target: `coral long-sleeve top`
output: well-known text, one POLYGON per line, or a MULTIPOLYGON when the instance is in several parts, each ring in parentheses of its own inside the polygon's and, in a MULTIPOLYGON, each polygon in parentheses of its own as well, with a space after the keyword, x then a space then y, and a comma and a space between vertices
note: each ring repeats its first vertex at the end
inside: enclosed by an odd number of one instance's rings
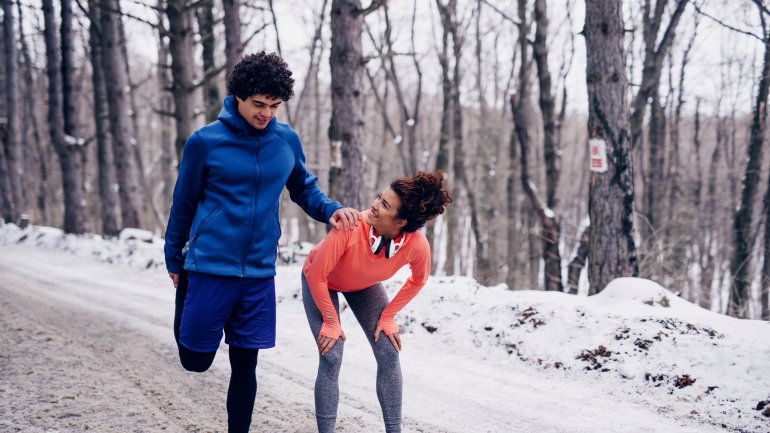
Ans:
POLYGON ((431 254, 429 244, 424 234, 418 231, 407 234, 404 244, 394 256, 386 258, 383 252, 374 256, 369 243, 369 233, 370 227, 364 220, 369 211, 359 213, 360 222, 357 227, 348 231, 334 229, 329 232, 324 240, 314 247, 304 263, 303 271, 315 303, 322 313, 324 323, 319 334, 336 340, 341 334, 338 316, 331 300, 329 290, 340 292, 353 292, 362 290, 388 279, 406 264, 410 265, 412 273, 410 277, 384 310, 381 315, 379 323, 387 336, 399 331, 392 317, 413 299, 425 284, 430 273, 431 254))

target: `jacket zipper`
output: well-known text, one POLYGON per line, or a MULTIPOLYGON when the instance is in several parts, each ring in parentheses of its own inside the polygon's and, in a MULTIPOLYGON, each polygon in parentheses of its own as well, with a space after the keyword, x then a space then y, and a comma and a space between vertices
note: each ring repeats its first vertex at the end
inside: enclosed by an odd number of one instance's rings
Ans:
POLYGON ((254 188, 252 188, 251 197, 251 206, 248 230, 246 235, 241 257, 241 270, 240 277, 244 277, 246 252, 247 252, 248 246, 251 241, 256 204, 256 192, 258 188, 261 174, 261 168, 259 162, 259 151, 260 141, 258 137, 256 140, 255 150, 253 153, 255 167, 256 169, 254 177, 254 188))

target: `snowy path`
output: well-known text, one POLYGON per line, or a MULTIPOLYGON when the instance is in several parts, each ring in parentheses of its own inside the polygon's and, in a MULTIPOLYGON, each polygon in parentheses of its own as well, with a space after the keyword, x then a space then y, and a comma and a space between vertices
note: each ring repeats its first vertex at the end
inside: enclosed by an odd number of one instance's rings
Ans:
MULTIPOLYGON (((204 374, 185 373, 178 364, 171 329, 173 310, 173 290, 164 272, 141 272, 121 265, 109 265, 67 254, 23 246, 0 246, 0 373, 0 431, 46 432, 105 431, 120 432, 226 432, 225 400, 228 372, 226 349, 223 345, 212 369, 204 374)), ((670 419, 644 399, 587 379, 581 382, 512 361, 504 369, 496 362, 457 352, 422 335, 406 334, 401 362, 404 375, 404 430, 418 432, 704 432, 722 431, 690 419, 670 419)), ((279 268, 278 347, 261 352, 257 374, 259 387, 252 432, 312 432, 314 427, 312 390, 317 357, 300 302, 294 296, 299 294, 298 267, 279 268)), ((380 432, 380 413, 374 389, 374 361, 358 325, 351 322, 349 312, 342 312, 343 327, 348 336, 340 387, 339 432, 380 432)))

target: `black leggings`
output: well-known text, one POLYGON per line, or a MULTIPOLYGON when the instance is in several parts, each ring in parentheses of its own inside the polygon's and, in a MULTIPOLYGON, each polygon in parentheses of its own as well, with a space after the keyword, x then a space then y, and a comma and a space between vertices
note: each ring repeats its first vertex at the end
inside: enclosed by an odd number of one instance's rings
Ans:
MULTIPOLYGON (((228 433, 247 433, 251 424, 253 409, 257 388, 255 370, 257 365, 258 349, 245 349, 230 345, 229 350, 229 357, 231 368, 231 376, 227 395, 228 433)), ((179 329, 181 321, 181 316, 187 291, 188 283, 186 272, 181 272, 176 292, 174 327, 174 333, 178 348, 181 364, 186 370, 196 372, 204 372, 210 367, 217 352, 199 352, 188 349, 179 343, 179 329)))

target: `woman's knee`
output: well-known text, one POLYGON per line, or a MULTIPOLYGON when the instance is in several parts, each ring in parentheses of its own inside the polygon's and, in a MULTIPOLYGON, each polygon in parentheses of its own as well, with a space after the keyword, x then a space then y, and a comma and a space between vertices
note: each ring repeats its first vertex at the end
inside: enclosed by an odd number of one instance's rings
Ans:
POLYGON ((325 354, 320 356, 320 363, 322 368, 326 369, 330 369, 335 371, 339 371, 342 362, 343 354, 343 349, 342 344, 339 342, 333 346, 331 350, 325 354))
POLYGON ((180 344, 178 347, 181 365, 188 371, 197 372, 204 372, 210 367, 213 362, 216 352, 198 352, 186 348, 180 344))
POLYGON ((378 366, 382 368, 395 368, 400 367, 399 354, 388 340, 388 345, 378 345, 375 349, 374 353, 378 366))

